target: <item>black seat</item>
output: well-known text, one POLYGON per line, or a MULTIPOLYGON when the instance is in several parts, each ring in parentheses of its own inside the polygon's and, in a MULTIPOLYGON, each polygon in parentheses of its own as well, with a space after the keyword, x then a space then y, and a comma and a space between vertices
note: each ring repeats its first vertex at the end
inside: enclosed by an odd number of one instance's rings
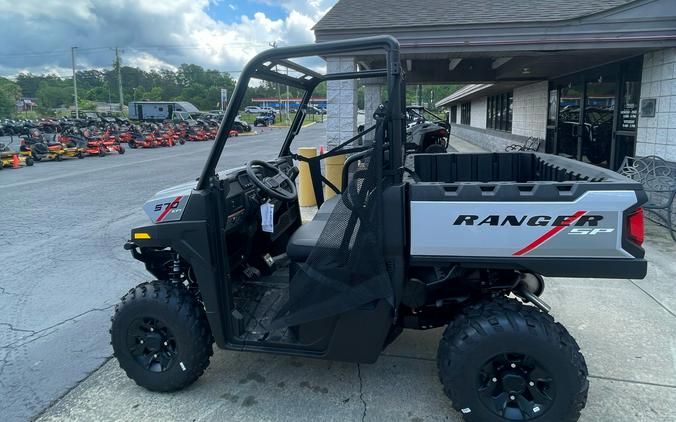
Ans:
POLYGON ((313 220, 300 226, 293 234, 290 238, 287 245, 287 254, 290 260, 294 262, 305 262, 316 245, 329 217, 341 199, 341 195, 336 195, 323 203, 317 212, 313 220))

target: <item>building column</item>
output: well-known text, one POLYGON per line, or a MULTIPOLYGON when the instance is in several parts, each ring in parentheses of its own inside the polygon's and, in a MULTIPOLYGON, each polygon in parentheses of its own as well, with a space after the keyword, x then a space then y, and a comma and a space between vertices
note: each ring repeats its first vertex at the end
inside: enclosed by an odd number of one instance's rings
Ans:
MULTIPOLYGON (((382 102, 381 95, 381 89, 384 85, 384 79, 380 78, 375 79, 367 78, 363 80, 364 86, 364 114, 365 116, 364 129, 367 129, 375 124, 375 120, 372 116, 382 102)), ((364 137, 364 143, 369 144, 373 141, 375 134, 374 130, 364 137)))
POLYGON ((639 111, 635 156, 642 156, 656 155, 670 161, 676 161, 676 72, 676 48, 669 48, 644 54, 643 60, 642 77, 640 93, 640 100, 654 99, 655 103, 654 113, 653 117, 641 116, 639 111))
MULTIPOLYGON (((328 147, 334 146, 349 139, 355 135, 357 130, 357 80, 344 80, 340 81, 327 81, 327 113, 326 136, 328 147)), ((356 61, 354 57, 333 56, 335 57, 327 57, 327 73, 349 72, 356 71, 356 61)))

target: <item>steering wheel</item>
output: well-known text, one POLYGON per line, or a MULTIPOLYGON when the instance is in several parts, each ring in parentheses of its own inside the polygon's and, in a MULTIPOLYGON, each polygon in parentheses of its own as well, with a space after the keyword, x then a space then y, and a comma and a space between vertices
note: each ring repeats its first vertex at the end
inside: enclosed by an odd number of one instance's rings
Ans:
POLYGON ((295 201, 297 198, 297 190, 294 182, 282 171, 265 161, 257 160, 252 160, 247 163, 246 168, 246 172, 248 176, 255 185, 270 196, 277 199, 285 201, 295 201), (260 176, 254 171, 254 167, 263 167, 264 176, 260 176), (271 174, 270 176, 265 176, 266 173, 271 174))

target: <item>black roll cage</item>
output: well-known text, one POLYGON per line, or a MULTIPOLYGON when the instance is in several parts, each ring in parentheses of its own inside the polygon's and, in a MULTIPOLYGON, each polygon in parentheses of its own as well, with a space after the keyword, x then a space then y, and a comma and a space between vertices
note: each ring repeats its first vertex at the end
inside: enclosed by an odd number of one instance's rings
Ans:
MULTIPOLYGON (((228 133, 235 120, 251 79, 258 79, 283 84, 304 90, 304 94, 299 108, 284 141, 279 156, 291 156, 290 145, 300 129, 306 114, 307 105, 316 86, 325 81, 331 81, 364 78, 385 78, 388 94, 388 101, 385 113, 390 151, 400 151, 405 128, 402 104, 404 95, 398 40, 390 36, 375 36, 315 44, 269 49, 258 54, 245 66, 238 80, 230 102, 220 126, 214 143, 197 184, 196 190, 203 190, 214 182, 215 170, 228 137, 228 133), (386 68, 342 73, 320 74, 288 59, 352 53, 377 53, 384 50, 386 68), (272 70, 279 65, 300 73, 297 77, 272 70)), ((391 154, 391 169, 398 169, 402 166, 400 154, 391 154)), ((366 133, 362 133, 335 148, 338 150, 366 133)), ((317 163, 323 158, 338 153, 330 151, 317 157, 317 163)), ((374 147, 382 149, 382 139, 376 139, 374 147)), ((398 172, 391 172, 387 175, 396 179, 398 172)), ((328 185, 335 190, 335 186, 328 185)), ((320 201, 324 200, 321 194, 320 201)))

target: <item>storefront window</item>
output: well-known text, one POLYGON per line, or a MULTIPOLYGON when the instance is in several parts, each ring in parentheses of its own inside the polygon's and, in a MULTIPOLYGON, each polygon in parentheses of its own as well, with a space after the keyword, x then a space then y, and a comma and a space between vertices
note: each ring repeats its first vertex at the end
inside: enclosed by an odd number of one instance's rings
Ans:
POLYGON ((471 112, 471 102, 466 102, 461 104, 461 124, 468 125, 470 124, 471 112))
POLYGON ((513 96, 512 92, 487 97, 487 108, 486 127, 492 129, 511 132, 512 124, 512 106, 513 96))
POLYGON ((547 123, 548 141, 553 141, 553 146, 549 149, 557 154, 573 158, 604 167, 617 169, 625 156, 634 154, 642 63, 641 57, 622 62, 601 67, 568 77, 564 80, 555 81, 549 96, 549 109, 547 123))

